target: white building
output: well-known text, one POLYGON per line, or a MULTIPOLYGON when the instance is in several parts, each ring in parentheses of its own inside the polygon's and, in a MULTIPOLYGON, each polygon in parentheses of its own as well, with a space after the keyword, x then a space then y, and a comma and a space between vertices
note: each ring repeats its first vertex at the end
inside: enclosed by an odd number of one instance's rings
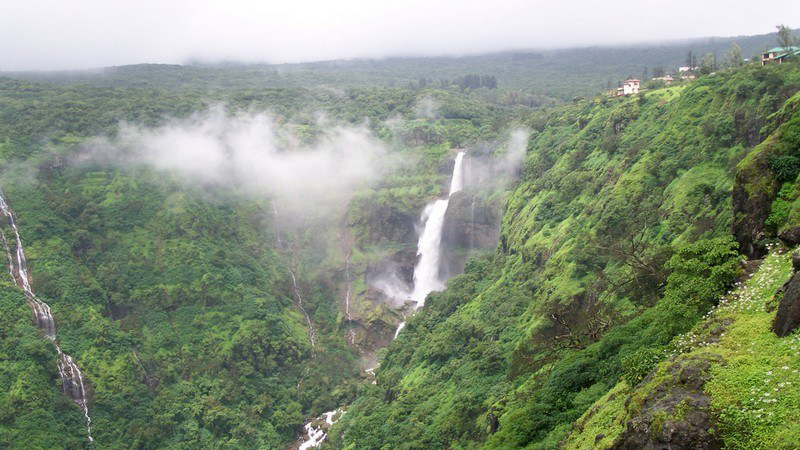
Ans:
POLYGON ((627 79, 621 88, 620 86, 617 90, 617 95, 619 96, 635 94, 638 94, 640 90, 640 80, 636 79, 627 79))

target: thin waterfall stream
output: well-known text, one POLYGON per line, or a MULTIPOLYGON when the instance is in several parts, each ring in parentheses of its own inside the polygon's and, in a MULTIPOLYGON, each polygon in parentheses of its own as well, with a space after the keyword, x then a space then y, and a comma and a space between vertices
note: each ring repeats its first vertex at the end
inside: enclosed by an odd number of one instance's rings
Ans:
POLYGON ((86 378, 71 356, 63 352, 57 340, 55 323, 49 305, 36 297, 32 288, 27 268, 27 262, 14 215, 7 203, 2 191, 0 189, 0 208, 14 234, 16 251, 12 252, 4 232, 0 229, 0 239, 3 243, 9 263, 9 272, 16 285, 22 289, 33 314, 33 319, 36 326, 44 331, 45 336, 50 339, 57 351, 58 355, 57 365, 63 391, 81 408, 87 423, 87 432, 89 442, 94 440, 91 434, 92 426, 85 384, 86 378))
POLYGON ((350 273, 350 264, 351 252, 348 252, 345 257, 345 280, 346 284, 345 301, 345 316, 348 323, 348 327, 350 327, 347 332, 347 340, 352 346, 355 342, 355 331, 352 327, 352 315, 350 309, 350 304, 352 293, 352 283, 350 273))
MULTIPOLYGON (((309 338, 312 349, 312 358, 314 355, 314 350, 316 345, 315 338, 315 331, 310 316, 303 305, 303 301, 300 289, 297 282, 297 278, 294 270, 291 265, 287 263, 286 265, 291 277, 294 295, 297 301, 298 308, 304 316, 309 330, 309 338)), ((274 199, 271 203, 274 219, 274 223, 276 243, 279 249, 284 248, 284 242, 280 233, 280 225, 279 221, 280 217, 274 199)))
POLYGON ((309 329, 309 337, 312 349, 312 358, 315 345, 315 331, 311 320, 309 315, 303 305, 302 297, 297 282, 296 276, 294 270, 290 266, 286 266, 290 272, 293 285, 293 289, 297 300, 298 307, 304 315, 309 329))

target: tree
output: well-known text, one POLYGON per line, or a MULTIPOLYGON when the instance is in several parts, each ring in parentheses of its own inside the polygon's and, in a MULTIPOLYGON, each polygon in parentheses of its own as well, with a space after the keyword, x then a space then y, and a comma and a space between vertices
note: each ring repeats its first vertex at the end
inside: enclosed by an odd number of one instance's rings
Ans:
POLYGON ((696 57, 691 49, 687 54, 686 61, 687 66, 691 69, 690 70, 696 67, 697 62, 696 57))
POLYGON ((786 48, 794 46, 798 43, 797 38, 793 37, 791 29, 785 25, 781 24, 781 25, 776 26, 777 30, 777 42, 779 47, 786 48))
POLYGON ((743 63, 740 46, 734 42, 731 48, 727 54, 726 63, 726 67, 740 67, 743 63))
POLYGON ((716 58, 713 53, 709 53, 701 60, 701 66, 700 70, 702 74, 708 74, 716 70, 717 66, 716 58))
POLYGON ((661 66, 657 66, 653 68, 653 77, 658 78, 665 76, 665 69, 661 66))

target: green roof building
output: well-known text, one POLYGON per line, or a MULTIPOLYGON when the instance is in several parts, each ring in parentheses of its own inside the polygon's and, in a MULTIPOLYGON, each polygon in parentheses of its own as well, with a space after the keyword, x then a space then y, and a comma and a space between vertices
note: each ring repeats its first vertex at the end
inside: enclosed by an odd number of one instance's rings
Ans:
POLYGON ((780 64, 790 57, 800 56, 800 47, 794 46, 789 47, 775 47, 767 51, 762 54, 762 66, 772 63, 776 63, 780 64))

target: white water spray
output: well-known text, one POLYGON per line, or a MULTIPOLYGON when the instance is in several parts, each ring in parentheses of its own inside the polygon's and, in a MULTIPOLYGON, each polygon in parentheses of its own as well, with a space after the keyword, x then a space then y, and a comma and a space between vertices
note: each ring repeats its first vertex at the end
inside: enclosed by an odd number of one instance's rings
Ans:
POLYGON ((332 425, 338 421, 345 412, 341 409, 336 409, 336 410, 325 413, 314 421, 307 423, 304 428, 306 433, 305 441, 299 446, 299 450, 307 450, 312 448, 316 448, 327 438, 327 429, 332 425), (318 426, 314 426, 315 421, 316 423, 323 422, 318 426), (333 417, 338 414, 338 416, 334 421, 333 417))
MULTIPOLYGON (((465 151, 460 151, 456 157, 449 192, 447 198, 435 200, 427 205, 424 210, 421 219, 424 224, 423 230, 418 241, 417 254, 419 259, 414 271, 414 289, 410 298, 416 302, 416 309, 421 308, 424 304, 427 295, 431 292, 444 289, 446 282, 439 277, 441 254, 441 241, 445 215, 449 204, 450 197, 463 188, 463 172, 465 151)), ((401 322, 395 333, 395 339, 405 326, 405 322, 401 322)))
POLYGON ((401 322, 396 330, 394 335, 394 339, 396 339, 402 330, 405 326, 405 322, 401 322))
POLYGON ((352 315, 350 311, 350 302, 352 294, 352 283, 350 273, 350 264, 351 252, 348 252, 345 258, 345 280, 346 284, 345 303, 345 315, 347 322, 347 326, 350 327, 347 332, 347 340, 352 346, 355 342, 355 330, 352 326, 352 315))
POLYGON ((36 326, 43 330, 46 336, 53 342, 58 354, 57 366, 62 384, 62 389, 74 402, 80 406, 87 422, 88 441, 93 441, 91 434, 92 425, 84 381, 85 377, 70 355, 63 352, 56 338, 56 330, 54 320, 49 305, 36 297, 32 289, 27 268, 27 261, 13 213, 6 202, 2 191, 0 191, 0 209, 5 216, 14 234, 16 248, 13 256, 4 232, 0 231, 0 237, 5 249, 9 264, 9 272, 16 285, 22 289, 33 314, 33 318, 36 326))
POLYGON ((461 151, 456 157, 448 197, 444 199, 438 199, 426 206, 422 216, 424 227, 419 239, 417 252, 419 259, 414 271, 414 290, 411 297, 417 304, 417 309, 421 308, 424 304, 425 299, 430 292, 444 289, 445 282, 439 278, 441 252, 441 244, 442 230, 450 196, 462 189, 463 179, 463 164, 465 152, 461 151))

